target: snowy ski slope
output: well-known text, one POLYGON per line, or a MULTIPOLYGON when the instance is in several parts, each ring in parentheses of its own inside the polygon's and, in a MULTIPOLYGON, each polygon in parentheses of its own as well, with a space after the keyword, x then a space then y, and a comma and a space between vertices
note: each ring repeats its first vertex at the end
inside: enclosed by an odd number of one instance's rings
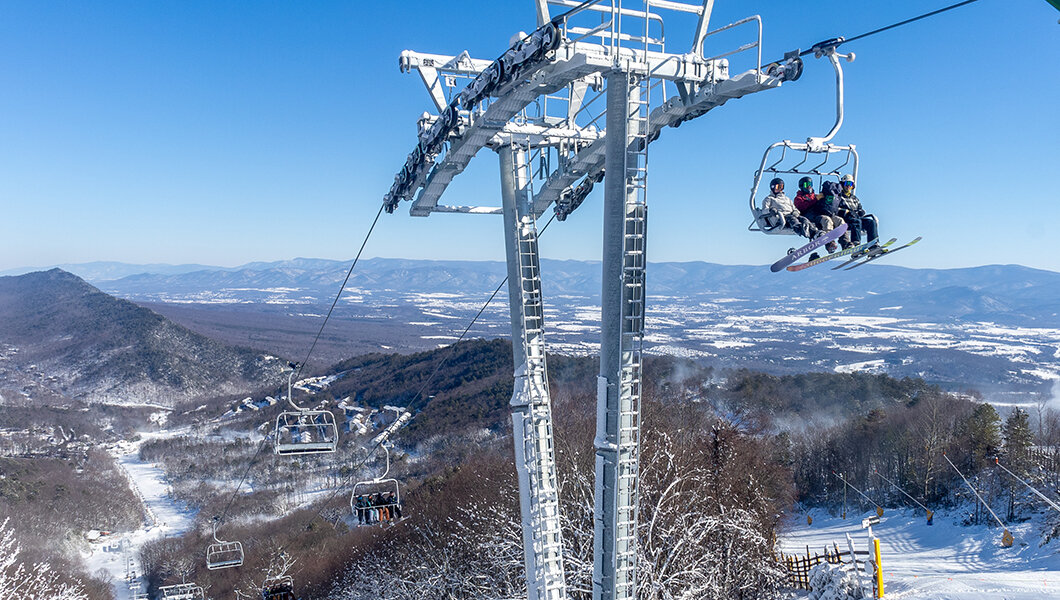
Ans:
MULTIPOLYGON (((1000 543, 1001 531, 995 527, 957 525, 954 513, 936 514, 933 526, 927 526, 922 512, 887 510, 880 524, 872 528, 881 541, 885 598, 928 600, 1040 600, 1060 597, 1060 541, 1039 547, 1045 515, 1009 527, 1016 540, 1012 548, 1003 548, 1000 543)), ((807 546, 818 553, 834 542, 846 551, 846 534, 851 534, 858 550, 867 550, 867 537, 860 520, 876 513, 849 514, 846 521, 819 511, 813 511, 814 523, 809 527, 803 518, 797 527, 781 540, 781 549, 787 554, 805 555, 807 546)))

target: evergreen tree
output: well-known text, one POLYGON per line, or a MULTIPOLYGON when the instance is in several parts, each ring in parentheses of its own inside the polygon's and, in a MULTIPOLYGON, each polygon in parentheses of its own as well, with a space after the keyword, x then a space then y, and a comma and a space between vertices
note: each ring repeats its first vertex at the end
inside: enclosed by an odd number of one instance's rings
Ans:
POLYGON ((983 403, 976 406, 971 415, 966 419, 961 428, 961 434, 958 441, 970 452, 969 460, 972 471, 977 471, 986 465, 987 461, 996 455, 1001 445, 1000 428, 1001 420, 995 409, 989 403, 983 403))
POLYGON ((1026 476, 1031 465, 1031 458, 1030 454, 1033 444, 1033 435, 1030 425, 1028 412, 1015 408, 1006 420, 1003 428, 1004 446, 1004 455, 1007 467, 1015 473, 1021 476, 1026 476))

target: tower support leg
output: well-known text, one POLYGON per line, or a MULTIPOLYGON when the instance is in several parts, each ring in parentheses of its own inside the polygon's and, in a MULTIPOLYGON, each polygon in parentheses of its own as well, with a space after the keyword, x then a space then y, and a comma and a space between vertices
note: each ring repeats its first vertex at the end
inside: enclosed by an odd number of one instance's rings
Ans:
POLYGON ((519 481, 526 575, 529 600, 566 600, 566 592, 563 568, 561 528, 544 336, 543 313, 536 221, 529 192, 529 152, 527 147, 513 143, 500 149, 500 166, 515 379, 511 402, 516 465, 519 481))
POLYGON ((629 600, 636 596, 636 544, 641 384, 641 343, 644 321, 644 284, 646 217, 645 191, 646 155, 646 102, 643 83, 637 83, 629 72, 615 71, 607 75, 607 87, 602 284, 602 334, 598 383, 597 427, 595 440, 596 458, 593 600, 629 600))

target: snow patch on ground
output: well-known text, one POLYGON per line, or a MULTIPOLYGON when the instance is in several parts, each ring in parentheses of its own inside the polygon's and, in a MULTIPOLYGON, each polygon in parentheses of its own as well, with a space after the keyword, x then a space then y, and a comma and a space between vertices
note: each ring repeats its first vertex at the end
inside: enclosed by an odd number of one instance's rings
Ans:
POLYGON ((858 362, 844 365, 838 365, 833 369, 838 373, 854 373, 858 372, 873 373, 881 373, 886 371, 886 365, 885 360, 881 359, 858 362))
POLYGON ((116 600, 131 600, 136 593, 146 592, 146 583, 142 580, 143 571, 139 564, 140 550, 145 543, 162 537, 183 535, 193 525, 195 513, 169 496, 170 489, 161 467, 153 463, 145 463, 139 459, 139 446, 148 439, 177 435, 176 432, 142 433, 141 441, 134 443, 122 443, 112 451, 118 464, 129 480, 130 486, 143 503, 147 517, 144 526, 135 531, 113 535, 108 541, 93 546, 92 552, 82 557, 89 572, 106 571, 113 577, 116 600))
MULTIPOLYGON (((1040 547, 1040 532, 1044 519, 1040 517, 1009 527, 1016 540, 1012 548, 1003 548, 1000 542, 1002 531, 997 527, 959 525, 952 514, 937 513, 932 526, 927 526, 922 512, 887 510, 880 524, 872 528, 881 543, 885 598, 896 599, 939 600, 965 599, 970 600, 1035 600, 1060 597, 1060 543, 1056 542, 1040 547)), ((866 550, 868 545, 866 533, 861 527, 861 520, 873 513, 854 515, 845 520, 814 510, 813 525, 806 525, 804 520, 780 540, 781 550, 787 554, 805 555, 808 545, 811 553, 821 553, 825 547, 832 548, 833 542, 846 551, 846 533, 851 535, 858 550, 866 550)))

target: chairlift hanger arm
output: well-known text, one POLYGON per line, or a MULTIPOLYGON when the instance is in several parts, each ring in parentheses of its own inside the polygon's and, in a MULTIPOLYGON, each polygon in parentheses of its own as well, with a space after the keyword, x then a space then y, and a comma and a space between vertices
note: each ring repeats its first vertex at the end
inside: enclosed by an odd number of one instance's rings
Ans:
MULTIPOLYGON (((709 86, 705 86, 690 96, 687 101, 679 94, 671 97, 661 105, 652 110, 649 120, 648 141, 656 139, 665 127, 678 127, 681 123, 703 115, 733 99, 756 92, 779 87, 786 79, 782 76, 770 76, 753 69, 709 86)), ((586 181, 598 182, 602 175, 605 143, 601 139, 582 149, 568 161, 565 167, 552 173, 534 196, 534 209, 539 216, 553 203, 557 203, 557 218, 565 219, 581 202, 591 189, 582 184, 586 181)))

